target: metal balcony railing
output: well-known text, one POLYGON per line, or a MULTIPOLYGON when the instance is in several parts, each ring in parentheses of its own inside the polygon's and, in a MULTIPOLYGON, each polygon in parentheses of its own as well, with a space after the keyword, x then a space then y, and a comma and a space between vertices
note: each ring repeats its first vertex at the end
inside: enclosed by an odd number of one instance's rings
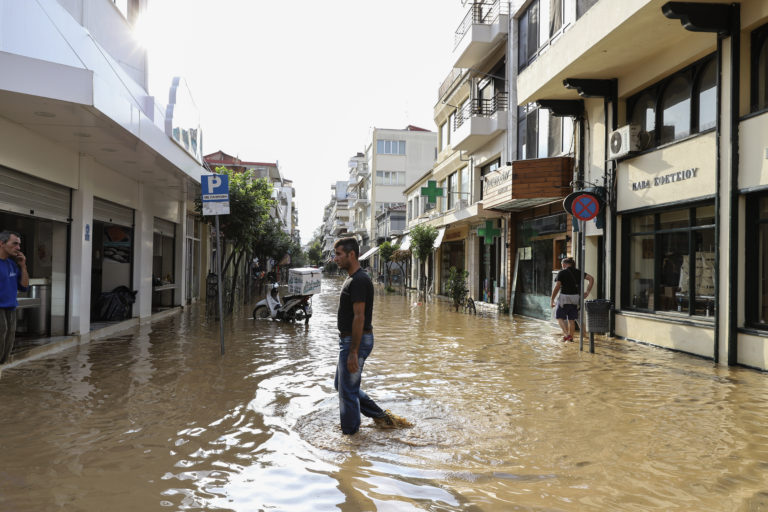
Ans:
POLYGON ((509 2, 500 0, 487 0, 485 1, 476 1, 471 4, 468 11, 455 33, 454 49, 457 47, 472 25, 477 24, 490 25, 496 23, 500 15, 509 15, 509 2))
POLYGON ((454 131, 462 126, 465 121, 473 117, 490 117, 498 111, 508 111, 508 93, 504 92, 497 92, 495 96, 489 99, 475 99, 468 102, 460 109, 457 112, 454 121, 454 131))

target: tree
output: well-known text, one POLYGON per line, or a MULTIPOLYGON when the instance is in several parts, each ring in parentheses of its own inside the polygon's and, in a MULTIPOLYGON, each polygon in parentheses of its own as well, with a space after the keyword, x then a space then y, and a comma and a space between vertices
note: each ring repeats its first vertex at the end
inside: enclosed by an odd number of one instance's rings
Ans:
POLYGON ((462 300, 466 297, 468 290, 467 282, 468 272, 465 270, 458 270, 452 265, 449 270, 449 276, 447 282, 447 289, 449 296, 452 300, 457 312, 462 300))
POLYGON ((311 244, 307 253, 307 257, 309 261, 312 265, 320 266, 322 262, 322 244, 320 240, 314 240, 311 244))
MULTIPOLYGON (((235 263, 229 290, 227 313, 231 313, 234 308, 236 286, 242 261, 246 254, 253 252, 254 246, 263 241, 263 235, 274 221, 269 214, 276 202, 272 198, 272 184, 265 178, 255 178, 252 171, 236 172, 223 167, 217 167, 214 172, 229 176, 229 193, 230 215, 220 216, 220 236, 232 244, 232 251, 222 266, 222 277, 226 274, 230 264, 235 263)), ((195 201, 197 213, 202 213, 202 201, 199 196, 195 201)), ((210 224, 214 223, 215 217, 206 215, 205 221, 210 224)), ((226 255, 222 254, 222 261, 226 255)))
POLYGON ((402 285, 404 289, 408 273, 407 265, 411 258, 411 252, 408 248, 408 250, 397 250, 390 256, 390 261, 395 262, 401 270, 402 280, 402 285))
POLYGON ((414 256, 420 261, 424 285, 424 293, 426 293, 426 263, 434 248, 434 243, 438 235, 438 231, 435 227, 422 224, 414 227, 410 230, 411 245, 414 256))
POLYGON ((399 248, 399 245, 386 241, 379 246, 379 255, 380 259, 383 263, 387 280, 387 288, 391 290, 391 281, 390 264, 392 256, 399 248))

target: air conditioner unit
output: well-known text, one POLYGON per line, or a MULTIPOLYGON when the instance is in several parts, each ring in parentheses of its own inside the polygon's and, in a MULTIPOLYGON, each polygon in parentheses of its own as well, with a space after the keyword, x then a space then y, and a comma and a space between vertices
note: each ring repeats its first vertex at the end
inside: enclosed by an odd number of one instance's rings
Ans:
POLYGON ((610 133, 609 138, 609 159, 616 159, 625 156, 634 151, 638 151, 640 147, 639 140, 640 127, 637 125, 625 125, 610 133))

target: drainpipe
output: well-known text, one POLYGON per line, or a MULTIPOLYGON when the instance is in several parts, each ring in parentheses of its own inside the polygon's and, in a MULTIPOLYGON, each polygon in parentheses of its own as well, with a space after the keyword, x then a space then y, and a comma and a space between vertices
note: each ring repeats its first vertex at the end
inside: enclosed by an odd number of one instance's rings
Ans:
MULTIPOLYGON (((578 161, 577 178, 576 182, 582 190, 584 187, 585 172, 584 168, 585 160, 584 150, 585 146, 585 115, 581 114, 578 118, 579 134, 579 154, 578 161)), ((581 221, 580 225, 579 238, 579 243, 578 247, 582 247, 582 237, 585 237, 586 223, 581 221)), ((583 251, 578 251, 579 256, 578 267, 582 269, 584 268, 583 251)), ((577 254, 574 250, 574 255, 577 254)))

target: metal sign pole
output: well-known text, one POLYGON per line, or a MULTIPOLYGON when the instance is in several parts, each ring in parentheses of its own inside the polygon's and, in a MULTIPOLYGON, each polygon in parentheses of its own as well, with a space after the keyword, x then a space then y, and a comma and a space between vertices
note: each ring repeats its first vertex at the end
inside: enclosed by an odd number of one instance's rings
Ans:
POLYGON ((580 255, 581 277, 579 293, 579 325, 580 337, 579 348, 583 352, 584 332, 584 290, 585 272, 584 268, 585 260, 585 220, 579 220, 580 236, 580 255))
POLYGON ((217 284, 218 294, 218 304, 220 333, 220 345, 221 355, 225 354, 223 316, 222 284, 221 267, 220 229, 219 224, 219 215, 215 215, 216 243, 216 254, 217 274, 218 286, 217 284))

